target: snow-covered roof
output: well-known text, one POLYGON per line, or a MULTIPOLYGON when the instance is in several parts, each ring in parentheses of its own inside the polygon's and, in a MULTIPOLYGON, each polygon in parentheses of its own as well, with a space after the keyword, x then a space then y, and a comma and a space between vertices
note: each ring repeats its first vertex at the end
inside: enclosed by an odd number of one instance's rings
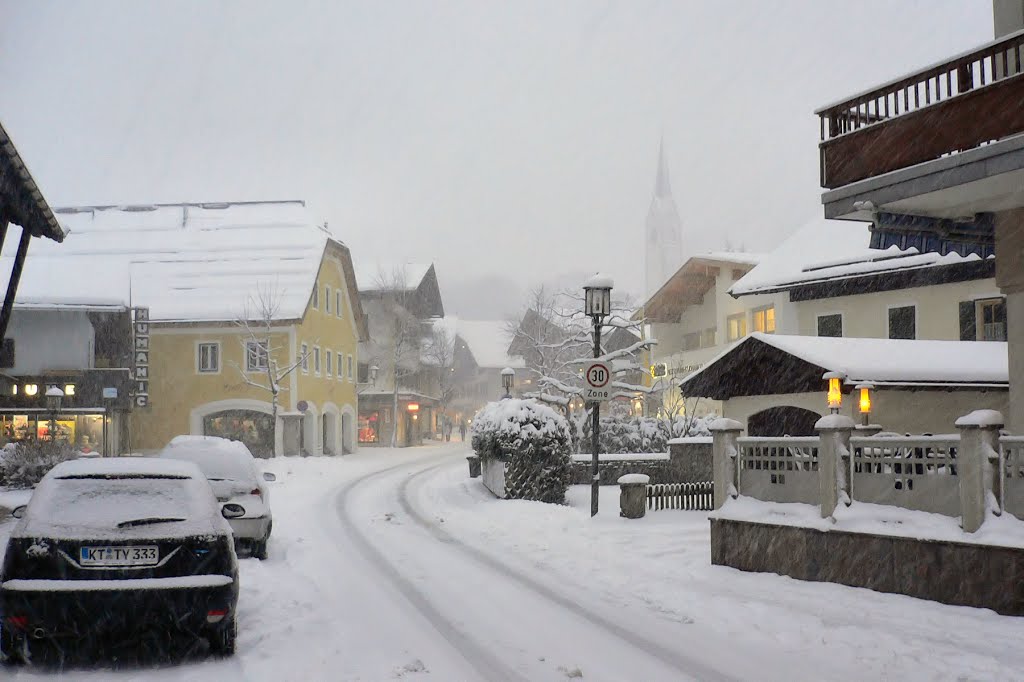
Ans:
POLYGON ((695 255, 694 258, 700 260, 711 260, 730 263, 752 265, 756 265, 766 258, 766 254, 728 251, 713 251, 695 255))
POLYGON ((432 264, 417 264, 409 263, 405 264, 383 263, 363 263, 354 265, 357 284, 360 291, 377 291, 383 288, 402 284, 409 291, 417 289, 431 268, 432 264))
POLYGON ((1007 343, 1001 342, 922 340, 900 340, 869 338, 847 338, 766 334, 757 332, 752 334, 709 362, 701 369, 685 378, 684 383, 689 383, 729 355, 739 353, 744 345, 759 341, 825 370, 842 374, 845 378, 844 383, 851 386, 863 382, 871 382, 877 385, 976 385, 1005 386, 1008 382, 1008 366, 1007 343))
MULTIPOLYGON (((153 321, 201 321, 234 319, 241 315, 250 297, 256 296, 258 286, 271 287, 279 298, 278 319, 299 319, 304 313, 330 233, 316 224, 301 201, 216 204, 188 204, 57 209, 58 220, 71 231, 62 245, 41 241, 29 251, 16 300, 21 305, 84 303, 147 306, 153 321)), ((17 240, 7 239, 0 261, 0 278, 9 277, 17 240)))
POLYGON ((870 232, 865 224, 819 218, 809 222, 794 233, 730 288, 730 293, 736 296, 773 292, 796 286, 872 274, 954 264, 981 259, 978 255, 963 256, 956 254, 920 253, 915 249, 901 251, 895 247, 884 250, 869 248, 870 232))
POLYGON ((507 328, 508 323, 504 321, 472 321, 459 319, 456 328, 459 339, 463 340, 479 366, 483 368, 525 368, 525 363, 522 358, 509 356, 508 351, 511 340, 507 328))

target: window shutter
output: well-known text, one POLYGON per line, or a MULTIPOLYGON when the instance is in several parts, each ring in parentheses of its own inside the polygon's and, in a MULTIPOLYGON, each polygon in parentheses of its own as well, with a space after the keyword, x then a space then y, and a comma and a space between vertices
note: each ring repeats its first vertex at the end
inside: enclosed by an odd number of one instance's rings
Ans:
POLYGON ((976 310, 974 301, 965 301, 959 303, 959 315, 960 341, 970 341, 977 340, 976 315, 976 310))

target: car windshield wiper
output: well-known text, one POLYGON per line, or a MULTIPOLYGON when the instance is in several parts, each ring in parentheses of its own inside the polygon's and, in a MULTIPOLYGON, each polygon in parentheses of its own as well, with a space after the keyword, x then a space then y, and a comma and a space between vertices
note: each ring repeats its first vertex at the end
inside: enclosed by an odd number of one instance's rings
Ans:
POLYGON ((148 517, 146 518, 135 519, 121 522, 117 524, 117 528, 122 528, 153 524, 161 523, 185 521, 185 518, 171 517, 148 517))

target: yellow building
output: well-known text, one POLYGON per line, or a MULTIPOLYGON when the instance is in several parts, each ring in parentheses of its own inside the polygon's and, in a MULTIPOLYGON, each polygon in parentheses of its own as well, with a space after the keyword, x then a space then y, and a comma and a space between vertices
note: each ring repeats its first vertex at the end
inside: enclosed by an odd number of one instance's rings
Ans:
POLYGON ((127 450, 143 452, 159 449, 178 434, 219 435, 244 441, 255 454, 343 454, 356 448, 358 343, 367 336, 349 249, 310 218, 302 201, 75 208, 59 210, 59 217, 72 231, 66 254, 95 257, 98 271, 122 273, 134 312, 134 408, 129 419, 127 450))

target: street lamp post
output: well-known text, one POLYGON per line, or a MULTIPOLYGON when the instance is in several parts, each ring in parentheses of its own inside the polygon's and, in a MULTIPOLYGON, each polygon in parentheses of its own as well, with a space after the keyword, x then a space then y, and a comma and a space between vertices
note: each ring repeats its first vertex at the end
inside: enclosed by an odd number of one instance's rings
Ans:
POLYGON ((49 431, 51 443, 56 440, 56 418, 61 408, 64 392, 58 386, 51 386, 45 393, 47 407, 50 413, 49 431))
MULTIPOLYGON (((598 274, 593 276, 584 284, 585 314, 592 319, 594 332, 594 340, 593 355, 595 359, 601 357, 601 331, 604 318, 611 313, 611 291, 613 287, 613 279, 598 274)), ((592 403, 592 472, 591 495, 591 513, 592 517, 598 513, 600 476, 599 465, 600 411, 600 403, 596 401, 592 403)))
POLYGON ((505 399, 511 398, 511 391, 514 385, 514 379, 515 373, 513 369, 509 367, 506 367, 501 370, 501 375, 502 385, 505 391, 505 399))

